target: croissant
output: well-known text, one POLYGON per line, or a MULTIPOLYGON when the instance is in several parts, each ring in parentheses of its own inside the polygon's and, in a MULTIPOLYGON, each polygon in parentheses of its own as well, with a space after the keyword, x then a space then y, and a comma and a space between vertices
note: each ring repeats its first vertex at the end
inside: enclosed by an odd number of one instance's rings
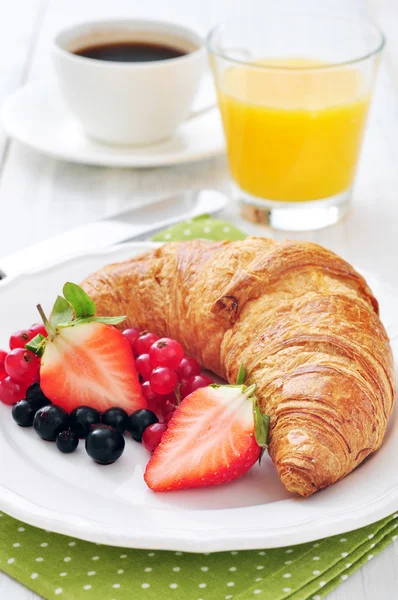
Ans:
POLYGON ((82 285, 96 303, 99 314, 126 314, 128 324, 179 340, 187 354, 195 357, 202 365, 230 382, 235 382, 240 364, 245 366, 248 384, 256 383, 256 393, 262 411, 270 416, 269 452, 280 479, 288 491, 307 497, 343 478, 381 445, 395 398, 395 380, 392 354, 387 335, 378 315, 378 304, 366 282, 349 264, 333 253, 313 243, 274 240, 253 237, 237 242, 208 242, 199 240, 167 244, 118 264, 109 265, 88 277, 82 285))

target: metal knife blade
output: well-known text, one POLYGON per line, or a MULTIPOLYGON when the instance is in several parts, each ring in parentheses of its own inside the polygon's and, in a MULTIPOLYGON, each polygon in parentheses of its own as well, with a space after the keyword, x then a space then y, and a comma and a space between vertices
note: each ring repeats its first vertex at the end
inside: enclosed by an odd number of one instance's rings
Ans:
POLYGON ((12 276, 25 271, 55 263, 72 255, 98 250, 112 245, 144 237, 148 234, 181 221, 204 214, 214 214, 224 209, 228 201, 227 195, 215 189, 205 189, 196 191, 177 194, 159 199, 154 202, 119 213, 111 217, 102 219, 46 239, 6 256, 0 258, 0 279, 12 276))

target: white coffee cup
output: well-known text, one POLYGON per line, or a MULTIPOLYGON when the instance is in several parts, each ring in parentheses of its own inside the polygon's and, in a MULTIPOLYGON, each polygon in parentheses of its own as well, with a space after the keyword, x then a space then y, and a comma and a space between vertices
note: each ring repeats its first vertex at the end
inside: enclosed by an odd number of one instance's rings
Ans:
POLYGON ((88 22, 65 29, 55 37, 53 53, 59 86, 68 105, 80 122, 87 136, 102 143, 125 145, 148 145, 170 138, 178 125, 188 118, 194 116, 191 110, 207 60, 203 40, 193 30, 174 24, 152 20, 126 20, 88 22), (128 41, 134 41, 163 44, 176 47, 187 53, 176 58, 149 62, 112 62, 83 57, 73 53, 86 47, 128 41))

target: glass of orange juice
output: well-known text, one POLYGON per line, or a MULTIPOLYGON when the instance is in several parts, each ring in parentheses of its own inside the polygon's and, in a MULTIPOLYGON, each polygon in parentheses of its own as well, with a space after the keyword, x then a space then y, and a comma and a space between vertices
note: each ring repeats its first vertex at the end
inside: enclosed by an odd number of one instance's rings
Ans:
POLYGON ((255 20, 222 24, 211 31, 208 38, 208 48, 216 85, 226 140, 229 164, 238 197, 242 204, 242 215, 253 221, 266 224, 278 229, 298 231, 316 229, 335 223, 347 212, 360 151, 371 95, 379 60, 385 41, 383 35, 376 26, 365 20, 296 15, 270 15, 267 20, 255 20))

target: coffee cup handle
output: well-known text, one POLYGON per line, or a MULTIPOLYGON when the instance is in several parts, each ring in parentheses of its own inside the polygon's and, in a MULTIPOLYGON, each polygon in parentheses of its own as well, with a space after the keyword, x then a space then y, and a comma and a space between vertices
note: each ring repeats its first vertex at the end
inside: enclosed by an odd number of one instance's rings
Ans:
POLYGON ((214 93, 212 93, 210 98, 204 98, 202 103, 198 105, 203 104, 200 108, 192 109, 188 115, 185 119, 184 122, 190 121, 202 116, 217 106, 217 101, 213 82, 213 78, 209 67, 208 65, 205 69, 202 79, 202 82, 199 93, 210 86, 214 93))

